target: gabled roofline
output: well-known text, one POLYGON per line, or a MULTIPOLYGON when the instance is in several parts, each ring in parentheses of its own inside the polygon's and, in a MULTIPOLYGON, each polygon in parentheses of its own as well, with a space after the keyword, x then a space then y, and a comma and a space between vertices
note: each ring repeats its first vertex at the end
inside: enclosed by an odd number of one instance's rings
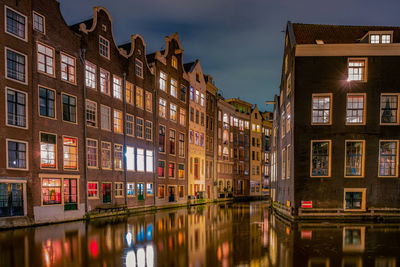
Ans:
MULTIPOLYGON (((129 54, 126 55, 128 59, 134 55, 135 45, 135 41, 137 38, 141 39, 144 48, 143 49, 144 51, 142 52, 144 56, 144 60, 146 64, 147 67, 154 76, 153 70, 149 65, 147 60, 146 51, 146 47, 147 45, 143 38, 140 34, 135 34, 131 35, 131 46, 129 54)), ((126 53, 125 49, 121 48, 120 47, 120 52, 126 54, 126 53)))
MULTIPOLYGON (((175 54, 179 54, 182 53, 183 55, 183 51, 181 43, 179 39, 178 34, 177 32, 165 37, 165 49, 163 55, 160 50, 155 53, 155 58, 166 65, 166 56, 168 55, 170 47, 169 46, 170 42, 173 40, 174 40, 178 43, 178 47, 179 47, 178 51, 175 51, 175 54)), ((187 74, 184 68, 183 63, 183 59, 181 62, 181 67, 183 71, 184 75, 184 78, 188 79, 187 74), (185 76, 186 74, 186 78, 185 76)))
POLYGON ((296 44, 296 40, 293 28, 293 25, 291 21, 288 21, 287 24, 287 29, 289 40, 290 45, 291 43, 291 48, 293 48, 296 44))

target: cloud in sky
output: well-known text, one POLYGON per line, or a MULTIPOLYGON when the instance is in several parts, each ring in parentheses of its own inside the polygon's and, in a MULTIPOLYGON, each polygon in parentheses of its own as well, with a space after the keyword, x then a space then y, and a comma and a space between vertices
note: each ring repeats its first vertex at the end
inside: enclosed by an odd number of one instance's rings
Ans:
POLYGON ((261 110, 266 109, 265 100, 272 100, 274 95, 279 93, 284 39, 284 31, 288 20, 301 23, 367 25, 400 25, 398 13, 400 9, 400 0, 337 0, 333 1, 319 0, 173 0, 60 0, 62 14, 69 25, 92 17, 92 7, 102 5, 109 11, 113 19, 113 31, 118 44, 130 41, 130 34, 139 33, 147 43, 149 53, 163 48, 165 36, 178 32, 184 51, 185 62, 199 58, 204 72, 213 75, 217 86, 223 93, 224 97, 237 97, 258 105, 261 110))

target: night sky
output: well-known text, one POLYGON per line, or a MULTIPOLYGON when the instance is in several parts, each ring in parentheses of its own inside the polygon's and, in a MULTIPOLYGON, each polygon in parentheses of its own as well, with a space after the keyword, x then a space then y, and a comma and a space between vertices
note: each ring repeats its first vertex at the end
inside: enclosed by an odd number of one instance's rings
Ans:
POLYGON ((199 0, 59 0, 64 18, 69 25, 93 17, 92 7, 102 5, 109 11, 113 20, 113 32, 118 44, 129 42, 131 34, 140 33, 147 44, 147 54, 164 48, 164 37, 178 31, 183 50, 185 63, 200 58, 204 73, 213 75, 216 84, 225 98, 238 97, 249 102, 257 104, 261 110, 272 110, 271 106, 266 107, 265 100, 272 100, 274 95, 279 93, 279 89, 284 39, 284 32, 287 21, 302 23, 360 25, 377 25, 400 26, 400 0, 337 0, 333 1, 315 0, 199 0))

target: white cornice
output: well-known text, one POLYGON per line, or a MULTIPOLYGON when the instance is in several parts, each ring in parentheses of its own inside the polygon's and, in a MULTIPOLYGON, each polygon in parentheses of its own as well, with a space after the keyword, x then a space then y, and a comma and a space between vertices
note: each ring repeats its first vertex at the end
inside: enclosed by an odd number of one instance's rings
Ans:
POLYGON ((358 44, 326 44, 322 45, 312 44, 296 44, 296 50, 295 55, 299 57, 300 56, 306 57, 311 56, 400 56, 400 43, 383 44, 356 43, 358 44))

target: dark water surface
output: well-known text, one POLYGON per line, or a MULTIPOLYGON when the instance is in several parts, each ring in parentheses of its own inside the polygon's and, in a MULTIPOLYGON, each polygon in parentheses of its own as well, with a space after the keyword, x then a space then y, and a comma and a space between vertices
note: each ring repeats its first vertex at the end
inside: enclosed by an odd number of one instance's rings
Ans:
POLYGON ((372 266, 379 267, 400 266, 400 224, 332 223, 307 223, 289 224, 272 214, 264 202, 251 202, 253 203, 216 204, 171 210, 167 210, 132 217, 99 219, 89 223, 77 222, 8 231, 0 231, 0 266, 38 266, 178 266, 188 266, 192 267, 205 266, 286 266, 329 267, 335 266, 350 267, 372 266))

